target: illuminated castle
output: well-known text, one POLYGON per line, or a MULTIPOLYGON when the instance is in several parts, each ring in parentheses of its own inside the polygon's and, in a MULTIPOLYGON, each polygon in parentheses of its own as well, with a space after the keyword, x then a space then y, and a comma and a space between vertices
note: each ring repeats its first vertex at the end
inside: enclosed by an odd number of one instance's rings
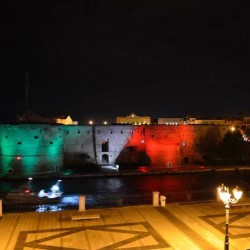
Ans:
POLYGON ((209 130, 216 130, 221 139, 229 129, 229 126, 197 125, 180 125, 176 126, 156 125, 107 125, 99 126, 77 125, 79 126, 69 125, 23 124, 17 125, 6 125, 0 125, 0 172, 11 174, 34 174, 56 172, 68 167, 69 166, 77 166, 79 170, 83 169, 87 166, 96 166, 114 164, 123 165, 130 164, 157 167, 179 167, 186 164, 193 164, 197 162, 202 162, 202 156, 196 151, 196 146, 200 138, 209 130))

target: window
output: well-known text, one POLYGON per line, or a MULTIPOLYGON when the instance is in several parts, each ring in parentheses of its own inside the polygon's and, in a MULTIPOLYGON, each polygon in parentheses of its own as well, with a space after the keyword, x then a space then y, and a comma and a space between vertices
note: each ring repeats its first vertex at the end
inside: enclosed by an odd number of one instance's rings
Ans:
POLYGON ((108 152, 109 150, 109 142, 107 138, 107 141, 103 141, 102 144, 102 152, 108 152))

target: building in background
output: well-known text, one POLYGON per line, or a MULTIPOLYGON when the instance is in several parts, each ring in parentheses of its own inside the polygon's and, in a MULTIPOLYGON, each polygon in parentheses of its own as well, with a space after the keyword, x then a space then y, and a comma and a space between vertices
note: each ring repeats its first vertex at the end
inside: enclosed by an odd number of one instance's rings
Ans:
POLYGON ((55 123, 59 124, 68 125, 78 125, 78 122, 77 121, 73 121, 71 117, 68 115, 69 116, 56 117, 54 118, 55 122, 55 123))
POLYGON ((186 119, 186 124, 193 125, 224 125, 235 126, 239 126, 239 127, 243 125, 243 119, 237 118, 239 119, 231 118, 226 118, 228 119, 222 118, 201 118, 203 117, 196 118, 194 117, 190 117, 186 119))
POLYGON ((243 120, 243 125, 247 127, 248 128, 250 128, 250 117, 244 117, 243 120))
POLYGON ((73 121, 71 117, 69 115, 65 116, 51 117, 45 117, 41 115, 34 113, 30 111, 31 112, 27 112, 21 116, 20 115, 17 119, 19 123, 23 123, 40 124, 55 124, 72 125, 78 125, 78 121, 73 121))
POLYGON ((123 117, 116 117, 116 124, 123 124, 140 125, 150 125, 151 123, 151 117, 147 116, 138 116, 133 113, 131 115, 123 117))
POLYGON ((158 120, 157 124, 160 125, 182 125, 186 124, 184 118, 158 118, 158 120))

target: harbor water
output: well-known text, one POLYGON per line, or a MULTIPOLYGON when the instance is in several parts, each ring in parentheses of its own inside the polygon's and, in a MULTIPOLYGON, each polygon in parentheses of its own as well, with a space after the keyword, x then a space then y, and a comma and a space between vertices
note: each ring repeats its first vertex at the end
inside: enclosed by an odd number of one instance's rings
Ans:
MULTIPOLYGON (((171 202, 198 202, 202 201, 215 200, 217 195, 216 191, 218 186, 223 183, 231 188, 238 186, 242 189, 245 197, 248 196, 250 184, 250 170, 234 170, 230 171, 213 171, 175 174, 127 175, 115 176, 93 176, 72 177, 62 178, 60 185, 60 189, 63 193, 60 203, 54 203, 52 200, 53 205, 61 208, 78 207, 78 198, 83 194, 86 198, 86 208, 121 206, 129 205, 148 204, 152 203, 152 196, 154 192, 159 192, 159 195, 166 197, 166 203, 171 202)), ((23 184, 24 180, 16 180, 2 179, 0 182, 0 189, 3 202, 5 202, 5 194, 16 189, 23 184)), ((31 189, 38 193, 42 189, 49 189, 56 180, 53 178, 33 178, 31 185, 31 189)), ((38 205, 46 206, 46 203, 38 205)))

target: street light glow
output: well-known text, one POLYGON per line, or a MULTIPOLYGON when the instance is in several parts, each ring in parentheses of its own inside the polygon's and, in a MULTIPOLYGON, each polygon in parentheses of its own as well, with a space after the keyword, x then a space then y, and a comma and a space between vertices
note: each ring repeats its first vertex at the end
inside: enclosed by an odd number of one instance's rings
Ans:
POLYGON ((217 190, 219 194, 220 199, 221 199, 225 206, 225 212, 226 216, 225 225, 225 235, 224 250, 229 250, 229 231, 228 233, 229 225, 229 213, 230 203, 234 204, 237 203, 242 196, 243 192, 239 190, 238 191, 238 186, 233 189, 233 197, 230 196, 232 196, 229 191, 229 187, 224 186, 224 184, 220 185, 217 190))
POLYGON ((233 133, 235 130, 236 130, 234 126, 233 126, 230 128, 233 133))

